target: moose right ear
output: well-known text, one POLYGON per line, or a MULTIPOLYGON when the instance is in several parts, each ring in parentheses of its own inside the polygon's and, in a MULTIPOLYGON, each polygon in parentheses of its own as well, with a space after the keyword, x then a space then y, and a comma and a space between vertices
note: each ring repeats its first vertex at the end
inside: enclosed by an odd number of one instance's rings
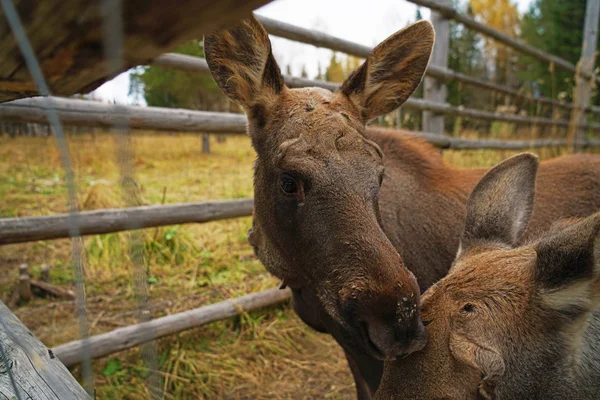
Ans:
POLYGON ((236 26, 230 29, 221 30, 204 37, 204 46, 205 56, 211 73, 221 90, 233 101, 239 104, 247 111, 254 112, 253 108, 258 105, 263 107, 280 94, 284 87, 284 82, 278 66, 272 54, 271 45, 267 32, 253 14, 249 19, 243 20, 236 26))
POLYGON ((511 247, 516 245, 527 227, 533 209, 536 177, 539 161, 533 154, 525 153, 510 158, 499 164, 486 173, 473 190, 467 202, 467 214, 460 249, 464 250, 477 241, 486 241, 500 243, 511 247))

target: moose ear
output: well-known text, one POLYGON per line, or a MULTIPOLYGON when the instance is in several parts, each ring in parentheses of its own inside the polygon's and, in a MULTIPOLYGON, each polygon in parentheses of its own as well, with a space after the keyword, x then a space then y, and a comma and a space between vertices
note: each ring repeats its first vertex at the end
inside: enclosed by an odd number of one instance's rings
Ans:
POLYGON ((273 101, 274 97, 280 94, 284 87, 284 82, 278 66, 272 54, 271 45, 267 32, 253 14, 249 19, 241 21, 235 28, 218 31, 204 38, 204 44, 205 56, 212 75, 220 88, 231 100, 236 102, 248 111, 258 104, 273 101))
POLYGON ((456 360, 476 369, 479 373, 481 377, 481 382, 479 388, 480 394, 485 395, 485 398, 495 398, 494 393, 495 387, 498 381, 505 373, 505 363, 500 353, 492 348, 483 346, 478 344, 459 333, 453 331, 450 335, 449 347, 452 354, 456 360))
POLYGON ((537 263, 535 273, 536 284, 541 293, 541 297, 546 304, 552 308, 563 311, 581 312, 590 311, 595 308, 600 292, 600 212, 569 225, 564 224, 562 230, 540 240, 534 245, 537 255, 537 263))
POLYGON ((511 246, 516 245, 527 226, 533 209, 536 177, 539 162, 536 156, 528 153, 524 153, 508 159, 489 170, 474 188, 467 202, 467 212, 464 231, 461 240, 460 250, 468 249, 474 242, 483 241, 489 241, 511 246))
POLYGON ((357 107, 365 123, 376 117, 390 112, 404 103, 420 83, 428 65, 433 46, 435 34, 431 23, 427 21, 419 21, 394 34, 374 48, 371 54, 363 64, 347 78, 340 88, 341 93, 348 97, 357 107))

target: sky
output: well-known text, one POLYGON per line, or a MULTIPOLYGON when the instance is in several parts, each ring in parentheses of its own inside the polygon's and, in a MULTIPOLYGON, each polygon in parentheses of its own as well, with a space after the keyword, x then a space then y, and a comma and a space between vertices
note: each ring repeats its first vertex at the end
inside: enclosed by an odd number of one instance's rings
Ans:
MULTIPOLYGON (((374 46, 398 30, 415 20, 417 6, 405 0, 276 0, 258 9, 255 13, 302 27, 316 30, 354 42, 370 46, 374 46)), ((332 52, 327 49, 322 49, 276 37, 271 37, 274 55, 282 70, 289 64, 293 75, 299 75, 304 64, 310 78, 316 76, 319 63, 324 68, 329 62, 332 52)), ((133 104, 133 99, 128 96, 129 82, 129 73, 125 72, 95 90, 93 95, 106 100, 115 101, 121 104, 133 104)), ((515 0, 520 12, 524 14, 533 0, 515 0)), ((421 12, 424 19, 429 19, 430 14, 429 9, 422 7, 421 12)))

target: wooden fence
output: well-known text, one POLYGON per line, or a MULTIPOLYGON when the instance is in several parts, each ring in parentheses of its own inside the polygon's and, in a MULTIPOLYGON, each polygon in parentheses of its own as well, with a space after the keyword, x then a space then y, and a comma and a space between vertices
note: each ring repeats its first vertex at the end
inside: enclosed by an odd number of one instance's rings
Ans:
MULTIPOLYGON (((572 142, 578 147, 600 147, 600 140, 585 140, 582 134, 583 130, 600 131, 600 124, 586 122, 586 113, 600 114, 600 108, 589 105, 591 81, 600 79, 593 74, 593 56, 585 51, 579 68, 565 60, 508 37, 456 11, 444 0, 408 0, 414 3, 431 8, 433 22, 437 32, 437 41, 432 62, 426 72, 425 95, 423 99, 410 98, 404 106, 424 112, 424 125, 431 129, 422 132, 395 131, 399 134, 416 135, 441 148, 466 149, 525 149, 548 146, 564 146, 572 142), (448 19, 454 19, 466 27, 496 40, 538 60, 551 63, 577 75, 578 95, 576 105, 544 97, 533 97, 509 87, 459 73, 447 68, 447 52, 442 51, 448 44, 447 27, 448 19), (571 141, 560 139, 503 141, 499 140, 470 140, 443 136, 444 115, 454 115, 478 119, 503 121, 534 126, 576 127, 579 134, 571 141), (516 115, 453 106, 446 103, 445 84, 450 81, 456 81, 479 88, 560 108, 572 112, 569 120, 516 115)), ((222 113, 151 107, 119 106, 58 97, 51 99, 63 123, 67 125, 103 126, 111 127, 123 123, 132 128, 158 129, 226 134, 244 134, 246 129, 246 118, 241 114, 222 113)), ((188 204, 143 207, 75 213, 74 219, 82 235, 100 234, 174 224, 197 223, 252 215, 252 199, 244 199, 188 204)), ((289 292, 272 289, 235 299, 94 336, 89 339, 91 357, 101 357, 167 335, 173 334, 246 311, 282 302, 289 298, 289 292)), ((69 237, 66 214, 40 217, 0 219, 0 245, 69 237)), ((328 35, 264 17, 258 17, 270 34, 364 58, 371 52, 371 48, 328 35)), ((0 120, 47 124, 46 105, 39 97, 0 103, 0 120)), ((198 73, 208 73, 207 63, 201 58, 167 53, 154 58, 151 64, 198 73)), ((589 4, 598 2, 589 0, 586 20, 584 48, 596 48, 595 36, 591 33, 598 24, 598 7, 589 4)), ((56 347, 54 353, 67 365, 75 365, 80 361, 81 340, 56 347)), ((317 86, 334 90, 339 86, 333 83, 289 76, 285 76, 285 83, 291 87, 317 86)), ((78 86, 85 87, 84 76, 77 76, 78 86)), ((0 313, 7 314, 7 309, 0 307, 0 313)))

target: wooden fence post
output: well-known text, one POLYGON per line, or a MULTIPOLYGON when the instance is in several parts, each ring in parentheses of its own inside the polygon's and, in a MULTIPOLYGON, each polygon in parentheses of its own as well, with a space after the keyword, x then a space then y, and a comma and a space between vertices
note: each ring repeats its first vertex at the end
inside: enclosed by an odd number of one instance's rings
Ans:
POLYGON ((597 44, 598 29, 600 10, 600 2, 597 0, 587 0, 581 56, 576 73, 576 86, 574 90, 574 102, 576 107, 571 111, 570 134, 573 140, 573 152, 580 152, 583 148, 583 142, 585 134, 585 130, 581 125, 586 123, 587 118, 585 110, 589 107, 592 87, 592 82, 589 75, 594 76, 595 55, 597 44))
MULTIPOLYGON (((448 61, 449 35, 449 20, 441 14, 432 10, 431 13, 431 21, 434 27, 435 33, 435 42, 430 62, 430 64, 447 69, 448 61)), ((445 83, 437 79, 426 76, 424 80, 424 99, 430 101, 445 103, 447 96, 447 88, 445 83)), ((423 123, 423 131, 440 135, 444 135, 444 114, 436 113, 429 111, 423 111, 422 115, 423 123)), ((439 0, 445 5, 451 5, 450 0, 439 0)))
POLYGON ((211 152, 210 147, 210 136, 207 134, 203 134, 202 137, 202 153, 206 153, 208 154, 211 152))
POLYGON ((29 331, 0 300, 0 318, 2 322, 0 326, 0 342, 7 359, 0 357, 0 399, 12 399, 19 398, 24 399, 71 400, 92 400, 89 396, 58 358, 36 338, 29 331), (9 376, 9 371, 14 379, 14 386, 9 376), (15 385, 19 393, 17 398, 14 387, 15 385))

